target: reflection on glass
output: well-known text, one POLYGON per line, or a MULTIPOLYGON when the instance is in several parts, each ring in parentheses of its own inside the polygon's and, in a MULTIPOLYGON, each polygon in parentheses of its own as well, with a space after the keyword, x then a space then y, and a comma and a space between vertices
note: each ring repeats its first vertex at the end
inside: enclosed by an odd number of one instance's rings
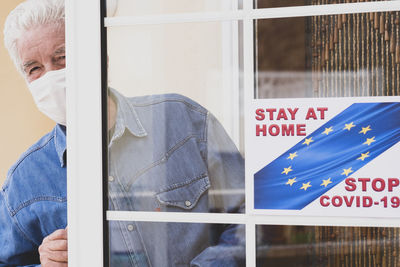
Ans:
POLYGON ((110 115, 109 162, 109 189, 110 209, 115 210, 191 212, 244 212, 244 164, 243 159, 236 147, 219 122, 207 110, 188 98, 181 95, 169 94, 126 98, 114 89, 110 89, 109 104, 110 115))
POLYGON ((137 266, 169 266, 173 267, 186 266, 213 266, 224 267, 245 266, 245 238, 244 225, 201 224, 199 223, 172 223, 150 222, 132 222, 110 221, 110 266, 114 267, 137 266))
POLYGON ((357 227, 329 227, 307 226, 275 226, 277 225, 261 226, 257 226, 257 266, 298 266, 296 267, 320 266, 399 266, 400 262, 400 247, 399 243, 400 239, 400 232, 399 228, 357 227))
MULTIPOLYGON (((297 6, 314 5, 335 4, 347 3, 356 2, 361 2, 358 0, 256 0, 256 4, 257 8, 267 8, 280 7, 297 6)), ((380 1, 384 1, 382 0, 368 0, 365 2, 380 1)), ((363 2, 365 1, 360 1, 363 2)))
POLYGON ((237 22, 222 22, 188 23, 159 25, 146 25, 127 27, 114 27, 108 28, 107 33, 108 38, 107 43, 109 59, 109 67, 108 74, 110 87, 114 88, 126 96, 137 96, 172 93, 177 93, 190 98, 200 104, 213 114, 219 120, 238 147, 239 145, 239 137, 237 124, 239 111, 238 101, 238 65, 237 61, 238 53, 238 38, 234 33, 238 31, 237 22))
POLYGON ((234 85, 238 66, 233 65, 234 50, 231 36, 226 40, 222 37, 236 29, 238 24, 230 22, 226 23, 213 22, 209 23, 193 23, 112 28, 108 30, 109 76, 109 107, 110 112, 109 151, 109 210, 193 212, 244 212, 244 161, 236 145, 239 138, 237 122, 239 112, 238 99, 233 98, 239 87, 234 85))
POLYGON ((116 5, 116 9, 115 12, 108 12, 107 16, 133 16, 156 15, 197 12, 208 12, 225 11, 237 9, 238 5, 237 0, 171 0, 167 1, 161 0, 149 0, 145 1, 137 0, 107 0, 107 6, 109 10, 113 10, 112 6, 116 5))
POLYGON ((387 96, 400 94, 399 84, 400 80, 399 72, 400 54, 399 12, 378 12, 362 14, 350 14, 264 20, 256 21, 257 37, 256 45, 257 55, 257 82, 259 98, 294 97, 332 97, 355 96, 387 96))

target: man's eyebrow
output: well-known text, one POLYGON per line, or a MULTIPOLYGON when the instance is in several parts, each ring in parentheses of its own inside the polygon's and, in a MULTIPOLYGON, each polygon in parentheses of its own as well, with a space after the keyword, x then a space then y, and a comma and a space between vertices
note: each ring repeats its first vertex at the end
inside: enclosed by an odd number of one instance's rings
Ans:
POLYGON ((54 51, 54 55, 63 54, 65 53, 65 47, 64 46, 57 49, 54 51))
POLYGON ((30 61, 28 61, 23 64, 23 69, 24 71, 31 66, 37 63, 36 61, 32 60, 30 61))

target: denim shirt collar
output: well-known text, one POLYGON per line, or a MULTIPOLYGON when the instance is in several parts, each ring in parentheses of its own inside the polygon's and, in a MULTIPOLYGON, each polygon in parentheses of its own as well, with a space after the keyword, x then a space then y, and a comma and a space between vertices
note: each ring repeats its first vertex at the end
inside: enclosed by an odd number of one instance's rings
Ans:
POLYGON ((122 136, 126 127, 130 132, 131 134, 137 137, 143 137, 148 135, 142 124, 137 114, 133 105, 121 94, 115 90, 111 88, 109 88, 110 95, 116 103, 117 107, 117 112, 114 133, 110 143, 114 140, 122 136))
MULTIPOLYGON (((141 137, 147 136, 147 133, 144 128, 132 104, 128 102, 126 98, 115 90, 110 87, 110 96, 116 101, 117 107, 117 115, 114 134, 112 140, 118 138, 122 135, 126 127, 134 136, 141 137)), ((62 125, 57 124, 54 130, 55 148, 62 168, 66 165, 66 127, 62 125)))
POLYGON ((66 151, 66 127, 62 125, 58 124, 57 124, 54 130, 54 134, 55 146, 56 151, 61 164, 61 167, 64 167, 66 164, 66 155, 65 157, 66 151))

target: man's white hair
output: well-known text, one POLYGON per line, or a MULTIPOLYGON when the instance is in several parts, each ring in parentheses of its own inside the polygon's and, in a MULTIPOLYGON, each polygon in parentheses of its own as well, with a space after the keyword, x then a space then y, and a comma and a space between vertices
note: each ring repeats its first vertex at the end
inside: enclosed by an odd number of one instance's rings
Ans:
POLYGON ((64 0, 28 0, 18 5, 7 17, 4 28, 4 42, 11 58, 19 71, 23 74, 22 63, 17 50, 17 43, 19 39, 25 32, 42 25, 55 25, 64 27, 65 23, 65 15, 64 0))

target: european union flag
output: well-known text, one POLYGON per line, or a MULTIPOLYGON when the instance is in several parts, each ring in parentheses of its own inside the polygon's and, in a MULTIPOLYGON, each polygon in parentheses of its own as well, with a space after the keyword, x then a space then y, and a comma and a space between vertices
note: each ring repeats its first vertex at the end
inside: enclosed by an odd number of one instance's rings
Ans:
POLYGON ((400 103, 355 103, 336 116, 272 162, 259 171, 254 176, 254 209, 283 209, 300 210, 348 177, 369 162, 400 141, 400 103))

